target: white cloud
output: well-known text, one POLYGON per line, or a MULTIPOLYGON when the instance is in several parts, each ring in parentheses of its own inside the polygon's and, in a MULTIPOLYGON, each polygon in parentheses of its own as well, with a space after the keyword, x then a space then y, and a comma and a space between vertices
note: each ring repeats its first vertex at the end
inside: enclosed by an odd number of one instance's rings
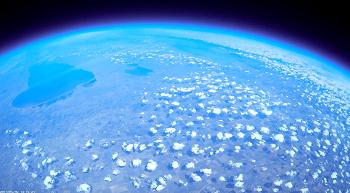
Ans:
MULTIPOLYGON (((238 180, 235 184, 236 187, 243 187, 244 183, 245 182, 239 181, 238 180)), ((237 96, 237 98, 238 98, 238 97, 237 96)))
POLYGON ((295 141, 295 142, 299 141, 297 137, 298 136, 291 136, 291 141, 295 141))
POLYGON ((117 166, 122 167, 124 167, 126 165, 126 161, 121 159, 118 159, 116 162, 117 166))
POLYGON ((155 128, 151 127, 150 130, 150 132, 154 133, 153 134, 157 133, 157 130, 155 128))
POLYGON ((27 140, 26 142, 22 144, 22 147, 25 148, 32 145, 33 144, 32 140, 27 140))
POLYGON ((170 104, 172 104, 178 106, 179 104, 180 103, 175 101, 170 104))
POLYGON ((166 175, 163 176, 168 180, 171 180, 172 179, 172 175, 170 174, 168 174, 166 175))
POLYGON ((262 139, 262 135, 261 135, 257 132, 253 132, 251 135, 251 139, 256 139, 261 140, 262 139))
POLYGON ((192 131, 191 136, 192 138, 196 137, 197 133, 194 131, 192 131))
POLYGON ((160 94, 161 96, 172 97, 172 94, 166 93, 162 93, 160 94))
POLYGON ((131 152, 133 149, 133 144, 128 144, 128 145, 124 147, 124 150, 128 152, 131 152))
POLYGON ((260 90, 259 92, 264 95, 266 94, 264 91, 260 90))
POLYGON ((179 163, 177 161, 173 161, 172 164, 173 169, 175 169, 179 167, 179 163))
POLYGON ((94 161, 99 159, 99 156, 97 154, 93 154, 92 156, 92 160, 94 160, 94 161))
POLYGON ((261 127, 261 130, 260 131, 264 133, 269 134, 269 129, 266 127, 261 127))
POLYGON ((54 157, 50 157, 52 158, 47 158, 47 164, 53 163, 54 162, 58 160, 54 157))
POLYGON ((202 169, 199 171, 203 172, 206 176, 210 176, 210 175, 212 172, 212 170, 207 168, 206 169, 202 169))
POLYGON ((177 90, 180 90, 182 92, 190 92, 196 89, 194 88, 196 87, 182 88, 182 87, 177 90))
POLYGON ((272 111, 266 110, 268 109, 263 109, 262 112, 263 113, 266 115, 268 115, 268 116, 272 114, 272 111))
POLYGON ((164 144, 160 144, 157 146, 160 150, 161 148, 161 153, 163 153, 167 152, 167 149, 166 149, 164 144))
POLYGON ((104 181, 107 181, 111 182, 112 180, 110 176, 106 176, 104 179, 104 181))
POLYGON ((225 133, 224 136, 223 140, 229 139, 234 136, 230 133, 225 133))
POLYGON ((223 182, 226 181, 225 177, 224 176, 220 176, 219 179, 219 180, 223 182))
POLYGON ((236 176, 235 179, 237 182, 235 184, 236 187, 243 187, 244 182, 243 181, 243 174, 239 174, 239 176, 236 176))
POLYGON ((239 146, 235 146, 235 152, 239 153, 239 152, 241 149, 241 147, 239 146))
POLYGON ((23 149, 22 153, 25 154, 25 155, 30 153, 31 151, 28 149, 23 149))
POLYGON ((254 116, 258 114, 257 113, 255 110, 249 109, 248 112, 252 115, 254 116))
MULTIPOLYGON (((75 161, 71 158, 69 158, 67 162, 66 161, 65 165, 69 165, 68 166, 73 164, 74 162, 75 161)), ((44 164, 43 163, 43 165, 44 165, 44 164)))
POLYGON ((237 133, 237 134, 239 138, 242 138, 246 135, 244 133, 241 132, 237 133))
POLYGON ((157 187, 157 182, 156 181, 152 181, 151 185, 150 186, 151 189, 156 189, 157 187))
POLYGON ((252 189, 255 191, 261 192, 262 190, 261 186, 257 186, 259 187, 252 189))
POLYGON ((76 179, 76 175, 75 177, 70 171, 66 171, 64 174, 64 178, 66 182, 68 182, 76 179))
POLYGON ((166 183, 163 177, 159 177, 158 180, 159 183, 165 185, 166 185, 166 183))
POLYGON ((157 185, 156 191, 160 191, 164 189, 166 187, 163 185, 159 185, 158 187, 157 185))
POLYGON ((148 165, 147 163, 146 169, 150 171, 154 171, 158 165, 157 162, 153 161, 154 160, 149 160, 148 165))
POLYGON ((132 162, 132 165, 135 167, 137 167, 141 165, 142 161, 143 160, 138 159, 134 159, 132 162))
POLYGON ((217 134, 217 138, 220 140, 223 139, 223 135, 222 132, 220 132, 217 134))
POLYGON ((120 174, 120 170, 116 169, 113 171, 113 175, 119 175, 120 174))
POLYGON ((242 165, 243 167, 243 164, 239 162, 235 163, 232 163, 234 162, 230 160, 229 163, 229 165, 233 167, 240 168, 242 165))
POLYGON ((137 147, 139 146, 139 143, 134 143, 133 147, 135 151, 136 149, 137 151, 137 147))
POLYGON ((318 133, 322 131, 316 127, 314 130, 314 132, 318 133))
POLYGON ((91 189, 91 186, 85 183, 86 184, 82 184, 78 186, 77 186, 76 190, 77 192, 81 192, 90 193, 91 189))
POLYGON ((145 144, 141 144, 139 148, 140 151, 142 151, 146 149, 147 148, 145 144))
POLYGON ((283 180, 276 180, 275 182, 274 180, 274 184, 277 186, 281 186, 283 182, 283 180))
POLYGON ((185 125, 187 126, 193 126, 195 124, 192 122, 190 122, 185 125))
POLYGON ((333 172, 331 175, 331 178, 334 178, 332 179, 337 178, 337 172, 333 172))
POLYGON ((87 173, 89 170, 89 168, 87 167, 83 167, 82 170, 83 173, 87 173))
POLYGON ((195 145, 191 148, 191 152, 193 152, 195 154, 199 154, 199 151, 198 144, 193 144, 195 145))
POLYGON ((39 176, 35 173, 33 173, 31 174, 32 178, 37 178, 39 176))
POLYGON ((50 176, 57 176, 60 172, 61 171, 55 172, 54 170, 50 170, 50 176))
POLYGON ((286 150, 286 153, 291 155, 291 157, 294 157, 295 153, 295 151, 293 150, 289 150, 291 151, 286 150))
POLYGON ((202 180, 200 176, 196 175, 195 173, 191 173, 191 177, 194 181, 198 182, 202 180))
POLYGON ((278 141, 282 143, 283 141, 284 143, 284 136, 281 134, 276 134, 278 135, 274 135, 273 138, 278 141))
POLYGON ((239 174, 239 176, 236 176, 235 179, 237 181, 243 181, 243 174, 239 174))
POLYGON ((54 185, 55 182, 56 181, 49 176, 46 176, 46 177, 43 183, 44 183, 46 189, 52 189, 54 185))
POLYGON ((166 128, 165 131, 165 133, 170 133, 171 134, 175 132, 177 130, 174 128, 166 128))
POLYGON ((114 153, 112 156, 112 160, 114 160, 118 157, 118 153, 114 153))
POLYGON ((173 146, 174 151, 175 150, 179 150, 183 149, 185 145, 184 144, 175 142, 173 146))
POLYGON ((243 126, 242 124, 238 124, 238 122, 235 128, 236 129, 238 130, 244 127, 243 126))
POLYGON ((133 184, 135 188, 139 188, 140 187, 140 183, 137 181, 133 181, 133 184))
POLYGON ((195 167, 193 162, 190 162, 186 164, 186 169, 190 169, 193 168, 194 170, 195 167))
POLYGON ((254 126, 246 125, 248 126, 246 126, 248 131, 254 130, 254 126))
POLYGON ((285 184, 286 187, 291 188, 293 187, 292 183, 290 182, 289 182, 285 184))
POLYGON ((297 175, 297 172, 292 170, 291 171, 287 171, 286 174, 286 175, 295 176, 297 175))
POLYGON ((217 115, 221 113, 221 109, 219 108, 213 108, 212 112, 215 114, 217 114, 217 115))

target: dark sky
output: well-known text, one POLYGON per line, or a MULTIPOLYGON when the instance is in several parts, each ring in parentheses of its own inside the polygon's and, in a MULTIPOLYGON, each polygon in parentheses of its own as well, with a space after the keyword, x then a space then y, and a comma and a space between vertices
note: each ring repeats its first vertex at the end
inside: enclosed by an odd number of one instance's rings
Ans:
POLYGON ((196 23, 203 25, 215 25, 225 28, 240 28, 254 33, 259 33, 265 36, 279 39, 287 43, 304 47, 312 52, 338 63, 350 67, 350 19, 350 15, 346 5, 329 1, 313 1, 316 3, 308 3, 300 1, 223 1, 213 0, 209 1, 173 0, 154 1, 150 0, 137 1, 133 0, 115 1, 100 0, 94 1, 87 0, 83 1, 63 0, 28 1, 24 2, 14 0, 0 6, 0 55, 9 50, 38 38, 63 32, 69 29, 101 23, 111 22, 159 20, 164 22, 169 21, 196 23))

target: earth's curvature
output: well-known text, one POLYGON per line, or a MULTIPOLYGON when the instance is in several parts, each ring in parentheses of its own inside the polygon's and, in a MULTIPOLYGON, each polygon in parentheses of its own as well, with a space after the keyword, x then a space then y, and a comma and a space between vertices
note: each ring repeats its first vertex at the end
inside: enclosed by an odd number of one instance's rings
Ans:
POLYGON ((201 29, 175 28, 168 26, 136 26, 104 29, 62 36, 35 43, 0 57, 0 122, 1 142, 0 191, 73 192, 302 192, 348 192, 350 179, 348 150, 349 146, 349 81, 339 68, 298 52, 240 34, 201 29))

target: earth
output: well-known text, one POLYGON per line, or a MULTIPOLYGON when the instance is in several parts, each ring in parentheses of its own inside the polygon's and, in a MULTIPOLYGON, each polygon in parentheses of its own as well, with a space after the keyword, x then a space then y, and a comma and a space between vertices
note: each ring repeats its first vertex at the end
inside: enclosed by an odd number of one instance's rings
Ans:
POLYGON ((243 34, 205 28, 138 25, 80 31, 39 41, 6 54, 0 58, 0 126, 1 138, 0 191, 71 192, 289 192, 348 192, 350 179, 348 150, 350 146, 349 131, 349 74, 339 67, 302 51, 264 39, 243 34))

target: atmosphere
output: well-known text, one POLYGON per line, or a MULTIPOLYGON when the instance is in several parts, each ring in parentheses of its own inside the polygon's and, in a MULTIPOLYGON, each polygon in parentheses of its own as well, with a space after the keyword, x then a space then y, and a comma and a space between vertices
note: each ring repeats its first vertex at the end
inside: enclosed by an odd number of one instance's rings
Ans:
POLYGON ((61 1, 14 2, 1 7, 0 12, 1 29, 0 36, 0 55, 42 38, 90 27, 108 25, 123 25, 133 23, 140 23, 155 22, 199 26, 237 31, 242 31, 297 47, 306 50, 327 60, 349 68, 350 59, 348 46, 350 42, 350 25, 347 21, 346 7, 339 4, 321 3, 307 3, 300 1, 287 2, 273 1, 266 2, 258 1, 219 1, 215 2, 203 1, 138 1, 134 0, 128 1, 114 1, 102 0, 98 2, 94 1, 61 1))

